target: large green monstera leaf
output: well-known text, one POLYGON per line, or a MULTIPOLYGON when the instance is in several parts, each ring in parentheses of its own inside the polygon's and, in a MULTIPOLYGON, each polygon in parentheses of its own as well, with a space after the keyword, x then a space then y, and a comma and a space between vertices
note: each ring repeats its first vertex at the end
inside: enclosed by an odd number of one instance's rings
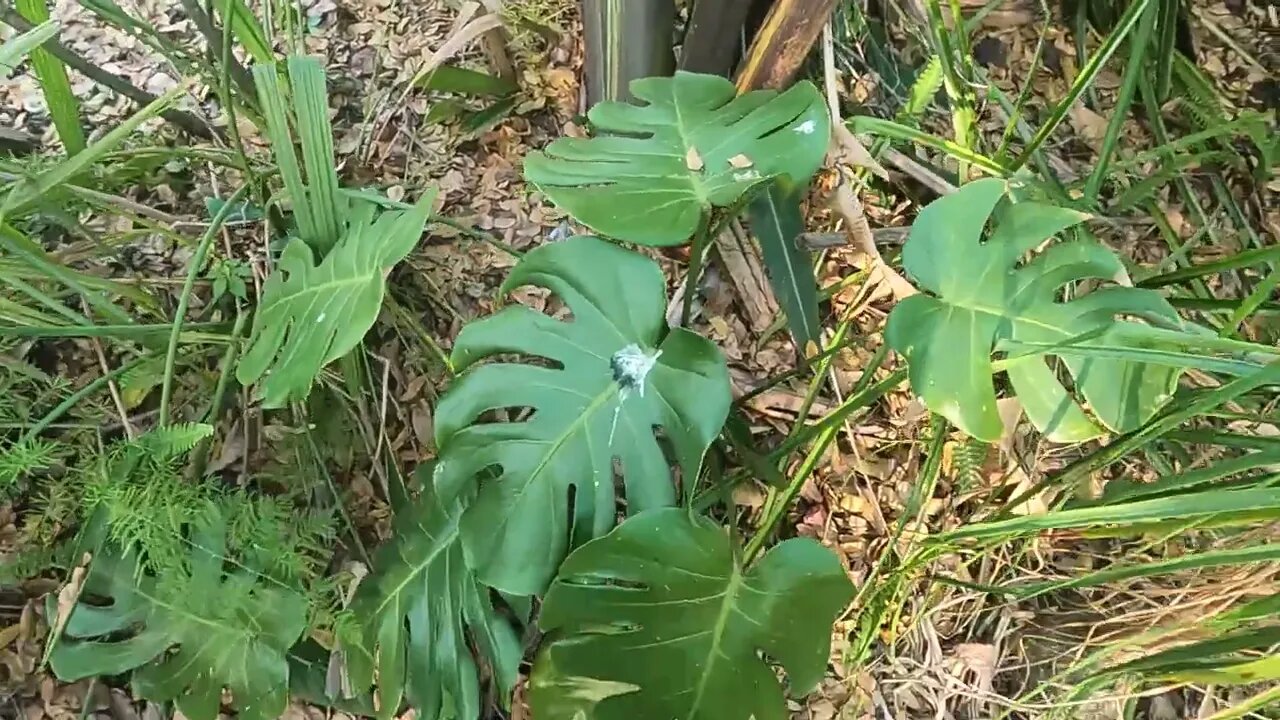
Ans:
MULTIPOLYGON (((288 699, 289 671, 286 654, 306 627, 307 603, 301 594, 245 569, 224 573, 225 524, 216 516, 193 532, 190 576, 177 586, 141 573, 136 554, 106 552, 93 557, 78 604, 69 615, 60 637, 51 639, 50 665, 59 678, 70 681, 88 677, 119 675, 133 670, 133 683, 140 696, 156 702, 175 701, 183 714, 192 720, 214 720, 218 717, 224 687, 231 690, 238 716, 247 720, 274 720, 284 712, 288 699)), ((56 611, 56 598, 49 598, 50 618, 56 611)))
POLYGON ((731 400, 727 370, 721 353, 711 342, 685 329, 666 329, 664 278, 655 262, 594 237, 581 236, 537 248, 523 257, 502 286, 503 294, 525 284, 546 287, 567 304, 573 318, 561 321, 517 304, 463 328, 451 355, 456 368, 465 373, 439 403, 435 419, 439 458, 436 483, 451 486, 463 479, 480 483, 477 495, 460 520, 460 532, 468 560, 484 583, 517 596, 543 593, 569 546, 603 534, 615 524, 615 474, 625 481, 628 513, 674 504, 675 482, 657 433, 670 445, 685 484, 696 479, 703 454, 722 426, 731 400), (532 408, 532 414, 515 422, 476 422, 490 410, 532 408), (506 353, 541 361, 488 363, 472 368, 480 361, 506 353))
POLYGON ((686 242, 710 209, 734 204, 748 188, 768 178, 783 175, 804 184, 822 163, 830 138, 830 121, 818 90, 809 82, 800 82, 785 91, 757 91, 738 96, 734 84, 721 77, 680 72, 673 76, 633 80, 630 91, 647 105, 601 102, 591 109, 588 116, 595 130, 604 134, 588 139, 561 137, 540 153, 531 153, 525 160, 525 175, 557 205, 584 224, 605 235, 647 245, 672 245, 686 242))
POLYGON ((374 574, 362 582, 351 609, 365 632, 362 648, 347 649, 348 668, 353 687, 368 688, 376 678, 380 715, 388 718, 397 713, 405 697, 423 720, 474 720, 481 715, 480 673, 467 640, 472 637, 492 669, 495 682, 505 696, 514 686, 523 649, 515 629, 494 610, 487 588, 480 584, 466 562, 458 536, 458 518, 475 485, 469 482, 451 488, 438 486, 433 482, 432 463, 419 468, 419 480, 425 491, 419 500, 397 512, 393 541, 381 548, 374 560, 374 574))
POLYGON ((821 680, 828 660, 831 624, 852 598, 853 589, 836 556, 812 539, 794 539, 781 542, 748 568, 742 567, 727 530, 682 508, 667 508, 635 515, 610 533, 579 548, 566 559, 543 604, 540 623, 552 639, 538 659, 532 684, 532 703, 535 717, 610 719, 660 718, 674 720, 782 720, 789 716, 777 676, 760 654, 785 668, 792 692, 803 695, 821 680))
POLYGON ((1113 253, 1099 244, 1084 241, 1058 242, 1025 259, 1045 241, 1088 217, 1075 211, 1034 202, 1010 202, 1006 181, 984 178, 930 204, 919 214, 903 251, 903 266, 930 295, 922 294, 905 299, 892 310, 887 329, 888 343, 907 358, 912 389, 932 411, 942 414, 971 436, 994 443, 1002 433, 993 382, 992 351, 1008 351, 1015 356, 1006 369, 1009 381, 1030 421, 1053 441, 1077 442, 1103 433, 1093 418, 1112 431, 1128 431, 1148 420, 1174 390, 1181 370, 1122 359, 1073 356, 1069 347, 1052 348, 1072 375, 1075 390, 1087 403, 1092 419, 1061 383, 1043 354, 1026 355, 1026 349, 1074 343, 1084 345, 1123 342, 1125 328, 1136 323, 1116 316, 1133 316, 1179 322, 1175 310, 1155 291, 1113 285, 1061 302, 1058 296, 1064 284, 1087 280, 1113 280, 1124 276, 1124 267, 1113 253))
POLYGON ((342 234, 336 246, 317 265, 312 249, 301 238, 294 238, 286 245, 275 271, 264 285, 261 303, 256 311, 251 342, 236 370, 237 380, 246 386, 264 377, 259 390, 265 408, 281 407, 291 400, 304 400, 321 368, 351 351, 359 343, 377 318, 384 297, 386 276, 416 245, 428 220, 436 192, 429 192, 410 210, 381 211, 369 200, 352 202, 342 234))

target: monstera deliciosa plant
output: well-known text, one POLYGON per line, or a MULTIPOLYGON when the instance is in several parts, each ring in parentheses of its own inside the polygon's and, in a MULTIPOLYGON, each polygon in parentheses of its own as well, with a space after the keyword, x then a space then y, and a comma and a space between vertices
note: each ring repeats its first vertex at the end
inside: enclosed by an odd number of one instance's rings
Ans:
POLYGON ((1007 181, 986 178, 963 186, 959 191, 931 203, 917 217, 903 251, 903 266, 920 286, 934 294, 913 295, 894 306, 885 332, 889 344, 907 358, 912 389, 931 410, 948 418, 966 433, 990 443, 999 440, 1002 430, 993 381, 993 352, 1006 353, 1003 369, 1029 420, 1051 440, 1070 443, 1095 437, 1107 429, 1123 433, 1146 422, 1172 394, 1182 370, 1176 367, 1080 353, 1138 325, 1124 316, 1178 324, 1177 312, 1156 291, 1113 284, 1062 302, 1057 298, 1068 283, 1125 280, 1125 269, 1114 253, 1094 241, 1058 241, 1038 250, 1048 240, 1088 217, 1076 211, 1032 201, 1014 202, 1007 181), (1060 356, 1089 412, 1062 383, 1045 359, 1046 353, 1060 356), (1029 354, 1019 352, 1028 346, 1043 351, 1029 354))
MULTIPOLYGON (((556 318, 517 304, 463 327, 450 357, 459 376, 436 408, 434 427, 439 454, 430 472, 419 472, 422 500, 401 511, 394 543, 382 549, 352 608, 364 627, 362 647, 345 649, 353 688, 376 685, 381 714, 394 714, 404 697, 428 719, 476 717, 483 676, 505 694, 514 682, 513 617, 498 610, 492 597, 544 597, 538 623, 547 637, 535 663, 531 705, 539 718, 782 718, 787 713, 782 690, 768 660, 783 666, 793 693, 810 690, 825 670, 831 622, 851 598, 851 586, 836 556, 811 539, 790 539, 751 563, 727 530, 679 504, 699 487, 704 455, 725 422, 732 401, 726 362, 715 344, 683 327, 667 327, 665 278, 655 261, 597 236, 579 236, 533 249, 519 260, 500 290, 504 296, 523 286, 543 287, 564 304, 569 317, 556 318)), ((782 179, 808 180, 823 159, 830 123, 813 86, 738 96, 723 78, 683 74, 637 81, 632 90, 647 105, 600 104, 590 112, 597 137, 559 140, 526 161, 527 177, 578 221, 611 238, 654 246, 693 241, 698 257, 717 219, 735 216, 760 185, 782 179)))

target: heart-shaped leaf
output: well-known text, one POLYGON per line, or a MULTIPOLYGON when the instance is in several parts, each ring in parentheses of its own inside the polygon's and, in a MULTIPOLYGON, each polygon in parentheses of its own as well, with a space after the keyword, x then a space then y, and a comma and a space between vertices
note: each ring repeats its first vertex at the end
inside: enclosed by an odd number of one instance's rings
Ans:
POLYGON ((489 589, 480 584, 466 563, 458 536, 458 518, 474 487, 470 482, 450 488, 437 486, 433 480, 433 464, 425 464, 417 472, 424 491, 418 500, 397 512, 393 540, 379 550, 374 560, 374 574, 362 583, 350 609, 364 629, 364 646, 347 651, 349 673, 354 687, 367 688, 376 680, 380 717, 394 716, 405 697, 423 720, 480 718, 481 707, 480 676, 467 639, 473 637, 491 667, 503 694, 514 688, 523 649, 514 628, 497 614, 489 598, 489 589))
POLYGON ((539 624, 554 638, 539 658, 534 674, 532 704, 536 717, 572 717, 574 711, 596 720, 670 719, 675 720, 784 720, 789 714, 775 674, 760 654, 782 665, 795 693, 806 693, 822 679, 828 659, 831 623, 852 598, 852 587, 836 556, 811 539, 791 539, 778 544, 749 568, 742 567, 725 528, 677 507, 634 515, 611 533, 579 548, 566 559, 545 600, 539 624))
MULTIPOLYGON (((61 637, 54 638, 49 663, 59 678, 68 681, 134 671, 133 684, 141 696, 156 702, 175 701, 182 713, 193 720, 216 720, 224 687, 231 690, 239 716, 248 720, 274 720, 286 710, 290 670, 285 655, 306 627, 307 603, 302 594, 247 569, 223 573, 226 527, 219 514, 214 513, 193 531, 190 577, 178 582, 142 574, 136 553, 107 552, 93 558, 79 602, 68 617, 61 637), (106 598, 107 604, 90 604, 89 598, 106 598)), ((51 597, 49 611, 56 613, 56 599, 51 597)))
POLYGON ((785 175, 798 184, 805 183, 821 164, 830 138, 830 121, 820 95, 812 84, 803 81, 782 92, 758 91, 738 95, 732 82, 717 76, 678 72, 674 77, 644 78, 631 82, 632 95, 649 104, 640 106, 602 101, 588 112, 593 127, 604 134, 589 139, 561 138, 549 145, 544 153, 531 153, 525 160, 525 176, 558 205, 577 220, 605 235, 647 245, 682 244, 694 233, 705 212, 733 204, 750 187, 770 177, 785 175))
MULTIPOLYGON (((957 192, 935 201, 920 212, 903 251, 903 266, 923 288, 938 296, 916 295, 899 302, 890 315, 886 335, 889 344, 908 359, 912 389, 932 411, 942 414, 968 434, 988 442, 997 442, 1003 428, 996 407, 991 355, 993 350, 1024 354, 1027 347, 1045 348, 1061 358, 1094 416, 1111 431, 1129 431, 1149 419, 1174 390, 1181 370, 1123 359, 1074 356, 1066 345, 1124 341, 1123 329, 1136 323, 1115 318, 1118 314, 1179 322, 1175 310, 1155 291, 1117 286, 1105 287, 1061 303, 1058 295, 1065 284, 1087 280, 1111 280, 1124 276, 1124 267, 1112 252, 1097 243, 1082 241, 1056 242, 1026 261, 1024 257, 1056 234, 1088 217, 1076 211, 1033 202, 1008 202, 1008 184, 997 178, 968 183, 957 192), (983 240, 990 219, 991 233, 983 240)), ((1085 440, 1103 432, 1063 386, 1042 354, 1023 355, 1008 362, 1007 375, 1030 421, 1053 441, 1070 442, 1085 440)))
POLYGON ((668 330, 664 319, 666 281, 655 262, 594 237, 581 236, 533 249, 517 265, 501 288, 504 293, 526 284, 548 288, 567 304, 574 317, 560 321, 523 306, 510 306, 491 317, 465 326, 458 338, 451 358, 460 371, 494 355, 514 353, 554 363, 495 362, 468 370, 440 402, 435 419, 437 445, 441 450, 436 482, 452 485, 462 478, 480 480, 478 494, 461 518, 460 531, 468 559, 484 583, 514 595, 536 595, 546 589, 568 547, 605 533, 615 524, 615 474, 624 477, 629 513, 673 504, 676 484, 654 428, 669 442, 685 483, 697 477, 703 453, 722 427, 730 402, 729 380, 723 357, 712 342, 681 328, 668 330), (503 408, 532 408, 532 415, 515 423, 477 423, 482 413, 503 408))
POLYGON ((377 318, 384 297, 386 275, 415 247, 427 223, 435 193, 429 191, 411 210, 379 212, 374 202, 354 199, 339 242, 317 266, 312 249, 300 238, 292 238, 284 250, 274 273, 267 280, 255 315, 252 339, 236 370, 237 380, 247 386, 266 375, 259 390, 265 408, 275 408, 306 397, 314 380, 324 366, 351 351, 359 343, 377 318))

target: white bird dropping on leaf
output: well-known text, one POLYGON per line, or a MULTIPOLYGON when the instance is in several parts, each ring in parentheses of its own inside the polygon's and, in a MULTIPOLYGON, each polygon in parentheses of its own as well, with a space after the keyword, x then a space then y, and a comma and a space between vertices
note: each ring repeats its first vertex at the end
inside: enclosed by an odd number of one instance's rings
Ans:
POLYGON ((617 351, 611 359, 610 363, 615 382, 619 385, 619 403, 614 412, 608 442, 612 444, 623 403, 629 398, 633 390, 642 398, 647 376, 654 366, 663 351, 659 350, 647 352, 636 344, 632 343, 617 351))

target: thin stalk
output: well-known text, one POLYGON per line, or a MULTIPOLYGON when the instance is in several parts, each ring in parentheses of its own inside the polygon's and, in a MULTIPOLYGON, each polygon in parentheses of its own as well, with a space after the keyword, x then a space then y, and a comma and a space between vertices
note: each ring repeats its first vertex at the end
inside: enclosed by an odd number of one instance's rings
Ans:
POLYGON ((37 422, 26 430, 16 444, 27 442, 34 438, 54 424, 73 407, 86 397, 106 386, 117 378, 138 367, 149 359, 144 355, 124 363, 118 368, 95 379, 67 397, 37 422))
POLYGON ((689 266, 686 278, 680 320, 680 327, 689 327, 692 315, 693 299, 697 292, 706 252, 710 245, 710 213, 704 213, 693 236, 690 254, 689 266))
POLYGON ((203 268, 209 251, 223 224, 249 189, 250 185, 245 185, 235 191, 219 209, 203 235, 191 260, 186 279, 179 300, 169 339, 165 358, 161 397, 158 416, 158 427, 164 427, 168 425, 178 341, 194 289, 196 279, 203 268))
POLYGON ((832 424, 821 432, 806 456, 797 472, 783 491, 776 495, 771 494, 770 501, 766 503, 765 515, 756 532, 747 544, 744 553, 744 564, 750 564, 772 535, 779 523, 785 518, 788 511, 806 481, 816 468, 821 459, 839 431, 839 424, 832 424))
MULTIPOLYGON (((929 19, 929 28, 943 72, 944 85, 952 106, 952 124, 956 144, 972 152, 976 136, 976 117, 973 92, 968 82, 960 73, 957 63, 969 57, 966 31, 959 5, 955 0, 951 0, 953 26, 956 30, 955 42, 943 18, 939 0, 926 0, 925 4, 929 19)), ((969 169, 967 161, 958 158, 957 184, 962 184, 968 179, 969 169)))
POLYGON ((1239 333, 1241 323, 1260 307, 1280 285, 1280 267, 1272 269, 1268 275, 1261 281, 1231 315, 1219 334, 1223 337, 1230 337, 1239 333))
POLYGON ((908 369, 902 368, 895 371, 891 375, 869 387, 855 392, 846 400, 825 416, 814 423, 806 426, 791 437, 786 439, 770 455, 771 462, 788 455, 802 445, 808 442, 827 429, 840 426, 851 414, 870 405, 902 383, 907 377, 908 369))
POLYGON ((372 567, 371 558, 346 507, 320 452, 313 435, 310 423, 304 421, 302 424, 312 458, 321 475, 323 475, 336 507, 360 557, 367 567, 372 567))
MULTIPOLYGON (((228 345, 219 364, 219 378, 216 385, 211 406, 205 417, 205 423, 215 427, 225 407, 228 387, 234 374, 234 367, 241 345, 240 341, 246 327, 248 314, 241 309, 237 300, 237 314, 228 345)), ((203 438, 193 453, 192 470, 191 476, 195 479, 203 477, 212 445, 211 438, 203 438)))
MULTIPOLYGON (((1002 135, 1002 139, 995 155, 997 161, 1003 163, 1007 161, 1009 146, 1015 132, 1023 121, 1022 116, 1023 109, 1036 84, 1035 79, 1043 63, 1044 49, 1047 44, 1047 39, 1050 23, 1047 21, 1042 24, 1025 82, 1011 106, 1005 108, 1010 116, 1002 135)), ((1052 14, 1045 0, 1040 0, 1041 10, 1045 18, 1051 18, 1052 14)), ((987 86, 994 87, 994 83, 987 86)))

